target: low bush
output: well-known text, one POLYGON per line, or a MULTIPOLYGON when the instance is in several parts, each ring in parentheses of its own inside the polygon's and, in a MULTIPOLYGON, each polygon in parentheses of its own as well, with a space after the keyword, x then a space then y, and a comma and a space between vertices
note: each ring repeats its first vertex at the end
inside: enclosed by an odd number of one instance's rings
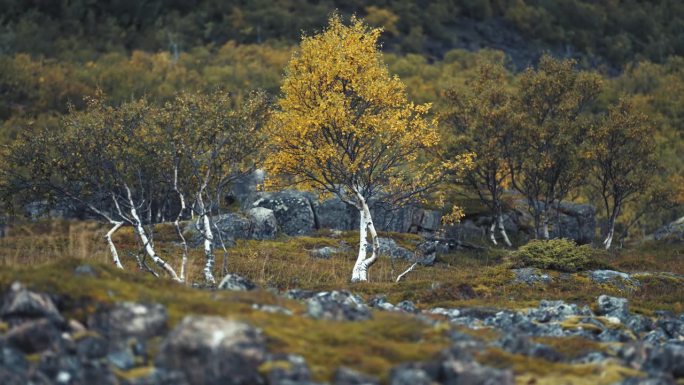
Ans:
POLYGON ((544 269, 550 269, 565 272, 574 272, 593 268, 600 264, 594 257, 594 251, 591 246, 587 245, 578 246, 574 241, 566 239, 554 239, 550 240, 534 240, 519 248, 514 257, 516 267, 534 267, 544 269))

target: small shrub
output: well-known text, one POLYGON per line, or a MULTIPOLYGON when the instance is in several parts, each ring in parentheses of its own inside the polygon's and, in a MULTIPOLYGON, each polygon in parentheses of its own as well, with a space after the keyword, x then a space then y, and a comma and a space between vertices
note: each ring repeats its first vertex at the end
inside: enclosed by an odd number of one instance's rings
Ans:
POLYGON ((549 269, 567 272, 574 272, 588 269, 596 266, 596 262, 593 257, 594 251, 589 245, 578 246, 574 241, 566 239, 553 239, 551 240, 534 240, 519 248, 514 257, 517 267, 534 267, 544 269, 549 269))

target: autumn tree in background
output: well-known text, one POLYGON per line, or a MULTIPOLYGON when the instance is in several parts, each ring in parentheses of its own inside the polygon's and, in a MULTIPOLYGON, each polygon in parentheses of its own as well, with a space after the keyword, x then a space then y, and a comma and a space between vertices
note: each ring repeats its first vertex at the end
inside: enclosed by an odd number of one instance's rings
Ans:
POLYGON ((444 94, 448 109, 442 120, 446 123, 447 137, 453 139, 447 141, 450 153, 476 153, 472 168, 463 175, 463 181, 469 189, 477 193, 479 198, 491 211, 493 218, 490 228, 490 240, 497 245, 495 232, 496 226, 507 247, 512 245, 504 228, 502 196, 506 187, 510 184, 509 180, 511 173, 507 160, 510 156, 511 146, 520 124, 520 112, 516 110, 515 95, 513 91, 508 85, 508 73, 500 63, 483 63, 479 68, 476 78, 466 83, 465 87, 452 88, 444 94))
POLYGON ((590 117, 583 114, 601 90, 601 80, 597 74, 585 71, 575 71, 575 60, 558 60, 546 55, 541 58, 537 69, 528 69, 519 76, 519 103, 518 107, 523 114, 523 122, 516 138, 514 148, 509 159, 513 185, 527 200, 535 223, 535 233, 537 238, 549 239, 549 226, 553 219, 550 215, 553 205, 559 205, 562 200, 586 178, 587 174, 581 151, 582 145, 586 138, 591 121, 590 117))
MULTIPOLYGON (((205 258, 204 278, 209 283, 215 283, 214 272, 215 259, 214 244, 224 244, 220 232, 214 232, 215 224, 211 216, 220 206, 227 187, 238 178, 253 171, 259 164, 266 137, 261 129, 269 110, 268 101, 264 93, 254 92, 240 108, 233 107, 234 102, 228 92, 219 90, 211 93, 189 92, 180 94, 161 109, 160 125, 166 139, 163 144, 168 152, 167 180, 178 197, 179 211, 176 217, 175 224, 179 238, 185 242, 178 222, 184 215, 187 206, 197 217, 196 228, 203 238, 205 258)), ((185 252, 181 269, 181 277, 185 276, 187 257, 185 252)))
POLYGON ((645 115, 637 111, 629 100, 623 99, 609 109, 607 113, 591 131, 587 150, 591 165, 593 187, 600 194, 608 221, 608 227, 606 236, 603 242, 604 248, 609 249, 613 240, 616 221, 625 203, 646 192, 655 174, 656 166, 654 128, 645 115))
POLYGON ((443 168, 459 162, 457 157, 452 163, 426 158, 434 154, 440 139, 435 123, 426 118, 430 105, 416 105, 408 101, 405 88, 398 77, 390 75, 382 59, 377 42, 382 30, 370 28, 358 19, 352 18, 349 26, 343 24, 339 16, 333 14, 326 29, 316 35, 303 38, 299 49, 289 62, 281 89, 282 94, 270 128, 272 154, 266 160, 266 168, 270 175, 280 176, 282 184, 334 194, 360 212, 360 239, 358 256, 352 272, 351 281, 368 281, 368 268, 378 259, 379 243, 369 207, 379 201, 396 204, 420 197, 439 182, 443 168), (367 231, 372 239, 372 254, 367 256, 367 231), (426 157, 418 162, 421 155, 426 157))

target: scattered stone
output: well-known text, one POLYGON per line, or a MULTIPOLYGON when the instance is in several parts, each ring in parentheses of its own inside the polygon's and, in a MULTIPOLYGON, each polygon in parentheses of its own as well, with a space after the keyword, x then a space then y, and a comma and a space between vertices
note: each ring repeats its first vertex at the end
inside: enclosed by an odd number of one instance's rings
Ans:
POLYGON ((420 311, 419 310, 412 301, 405 300, 398 303, 396 306, 397 309, 408 313, 417 313, 420 311))
POLYGON ((2 308, 0 310, 0 318, 11 324, 17 324, 28 319, 46 318, 58 323, 62 323, 63 319, 53 301, 48 295, 27 290, 21 283, 16 282, 11 285, 10 289, 5 295, 2 308))
POLYGON ((257 286, 250 280, 246 278, 236 274, 229 273, 222 279, 217 288, 220 290, 239 291, 248 291, 256 289, 257 286))
POLYGON ((629 316, 628 300, 624 298, 613 297, 605 295, 598 296, 597 304, 598 306, 597 310, 599 315, 610 316, 616 317, 621 320, 627 320, 629 316))
POLYGON ((288 290, 285 294, 286 298, 294 300, 299 300, 299 301, 308 299, 316 295, 317 293, 313 291, 309 290, 295 289, 290 289, 292 290, 288 290))
POLYGON ((87 322, 90 328, 111 339, 123 340, 130 337, 136 337, 144 339, 162 335, 166 330, 166 325, 168 317, 166 308, 160 304, 145 304, 130 302, 121 302, 108 309, 101 309, 91 316, 87 322))
POLYGON ((380 383, 379 378, 372 376, 359 372, 355 370, 344 367, 339 367, 334 374, 333 385, 379 385, 380 383))
POLYGON ((442 375, 443 379, 442 383, 446 384, 473 385, 514 385, 514 378, 511 370, 501 370, 481 365, 476 362, 470 361, 466 362, 453 360, 442 363, 442 375))
POLYGON ((98 275, 96 270, 91 265, 83 264, 85 265, 80 265, 75 268, 74 270, 74 274, 78 276, 89 277, 97 277, 98 275))
POLYGON ((123 350, 119 350, 108 354, 107 357, 107 361, 115 367, 121 370, 127 370, 132 369, 135 365, 135 359, 132 354, 127 348, 123 350))
POLYGON ((49 349, 58 350, 61 338, 61 332, 54 323, 44 317, 43 319, 31 320, 25 322, 11 329, 5 336, 6 341, 12 346, 20 350, 26 354, 31 354, 41 352, 49 349))
POLYGON ((315 258, 324 259, 330 259, 332 256, 341 252, 342 251, 337 248, 331 247, 329 246, 325 246, 325 247, 314 249, 310 251, 310 255, 315 258))
MULTIPOLYGON (((394 239, 382 237, 378 237, 379 247, 379 254, 382 256, 388 256, 394 259, 411 260, 414 258, 414 253, 398 245, 394 239)), ((368 248, 368 252, 372 252, 372 245, 373 244, 369 243, 368 248)))
POLYGON ((425 370, 416 368, 404 368, 401 367, 392 369, 390 376, 390 385, 432 385, 433 383, 432 379, 428 375, 425 370))
POLYGON ((371 313, 369 309, 358 296, 354 295, 347 291, 332 291, 330 292, 321 292, 312 297, 307 300, 307 312, 310 317, 317 319, 322 319, 340 321, 353 321, 366 320, 372 317, 371 313))
POLYGON ((632 278, 629 274, 612 270, 595 270, 589 272, 589 277, 594 283, 611 285, 621 290, 632 290, 641 283, 637 280, 632 278))
POLYGON ((189 384, 194 385, 220 385, 224 384, 247 385, 263 383, 257 369, 264 362, 265 350, 263 339, 259 331, 244 323, 213 316, 187 316, 181 322, 165 339, 161 345, 160 352, 156 360, 158 366, 169 369, 177 369, 183 372, 189 384))
POLYGON ((387 311, 396 311, 398 310, 394 305, 386 301, 386 296, 382 295, 377 295, 370 299, 368 305, 371 307, 384 310, 387 311))
POLYGON ((460 314, 460 310, 458 309, 448 309, 439 307, 428 310, 427 312, 431 314, 443 315, 449 318, 454 318, 459 316, 460 314))
POLYGON ((512 269, 515 275, 513 283, 524 283, 529 285, 540 284, 547 284, 552 282, 552 278, 547 274, 542 272, 540 269, 531 267, 524 268, 512 269))
POLYGON ((538 308, 528 311, 529 316, 540 322, 560 321, 570 316, 581 315, 591 315, 591 311, 588 309, 581 309, 575 304, 568 304, 563 301, 557 301, 541 300, 538 308))
POLYGON ((252 308, 252 309, 261 311, 269 313, 280 314, 288 315, 289 316, 293 315, 292 311, 286 308, 274 305, 254 304, 253 303, 252 308))
POLYGON ((281 385, 298 384, 310 381, 312 375, 304 358, 298 355, 278 355, 269 357, 267 361, 262 367, 262 373, 264 365, 266 367, 265 374, 267 381, 269 385, 281 385))
POLYGON ((424 241, 416 246, 415 257, 415 261, 424 266, 433 266, 436 259, 437 251, 439 242, 435 241, 424 241))

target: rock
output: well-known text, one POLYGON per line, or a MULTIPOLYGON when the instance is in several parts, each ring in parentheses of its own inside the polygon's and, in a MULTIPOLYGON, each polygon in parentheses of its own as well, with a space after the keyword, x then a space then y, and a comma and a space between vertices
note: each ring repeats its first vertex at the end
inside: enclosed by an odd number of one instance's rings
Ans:
POLYGON ((676 318, 673 316, 667 316, 667 315, 659 318, 656 322, 656 326, 663 330, 669 338, 673 339, 684 338, 684 322, 680 318, 676 318))
POLYGON ((315 217, 311 202, 313 198, 312 194, 308 194, 303 192, 292 190, 286 190, 284 191, 265 193, 257 193, 255 201, 251 203, 251 207, 263 207, 273 211, 279 227, 281 231, 288 235, 300 235, 307 234, 316 228, 315 217))
POLYGON ((386 301, 386 296, 382 295, 376 295, 370 299, 368 305, 371 307, 384 310, 387 311, 396 311, 398 310, 394 305, 386 301))
POLYGON ((459 316, 460 314, 460 310, 458 309, 449 309, 438 307, 439 308, 435 308, 428 310, 428 313, 432 314, 443 315, 449 318, 454 318, 459 316))
POLYGON ((530 285, 536 284, 538 283, 543 284, 547 284, 552 282, 552 278, 547 274, 536 268, 529 267, 525 268, 512 269, 515 275, 514 283, 524 283, 530 285))
POLYGON ((339 367, 335 372, 333 378, 333 385, 379 385, 380 383, 379 379, 376 377, 364 374, 349 368, 343 367, 339 367))
POLYGON ((636 335, 654 330, 653 329, 655 325, 651 319, 642 315, 637 314, 630 317, 624 322, 627 327, 633 331, 636 335))
POLYGON ((5 294, 2 307, 0 310, 0 318, 11 324, 17 324, 27 319, 46 318, 54 322, 60 323, 64 322, 57 308, 52 300, 48 295, 27 290, 21 283, 15 281, 11 286, 9 291, 5 294))
POLYGON ((338 197, 335 197, 321 201, 317 200, 313 202, 314 211, 317 222, 318 228, 322 228, 338 230, 357 230, 359 225, 359 214, 358 209, 342 201, 338 197))
POLYGON ((507 334, 497 343, 505 350, 514 354, 519 354, 532 357, 544 359, 551 362, 559 362, 562 358, 561 354, 550 347, 542 344, 532 342, 528 336, 517 334, 507 334))
POLYGON ((131 352, 127 349, 120 350, 107 354, 107 361, 116 368, 120 370, 127 370, 132 369, 135 365, 135 359, 131 352))
POLYGON ((597 302, 599 315, 610 316, 616 317, 622 321, 628 319, 629 315, 628 301, 624 298, 613 297, 605 295, 598 296, 597 302))
POLYGON ((85 265, 81 265, 77 266, 74 270, 74 274, 78 276, 89 277, 97 277, 98 275, 96 269, 90 265, 84 264, 85 265))
POLYGON ((324 247, 315 249, 314 249, 310 251, 310 255, 315 258, 324 259, 329 259, 334 255, 340 253, 341 249, 340 251, 338 248, 327 246, 324 247))
POLYGON ((600 333, 599 334, 596 339, 601 342, 618 342, 623 343, 633 341, 634 337, 623 330, 607 328, 600 333))
MULTIPOLYGON (((382 256, 388 256, 395 259, 412 260, 414 257, 414 253, 407 250, 401 246, 397 245, 396 241, 390 238, 378 237, 379 247, 379 254, 382 256)), ((372 244, 369 243, 369 247, 368 251, 372 253, 372 244)))
POLYGON ((307 364, 304 358, 298 355, 280 355, 278 356, 271 356, 264 365, 267 369, 265 374, 268 385, 282 385, 308 382, 311 378, 311 374, 307 364))
POLYGON ((424 241, 416 246, 415 257, 416 262, 423 266, 433 266, 436 258, 439 242, 435 241, 424 241))
POLYGON ((94 333, 88 333, 76 339, 75 343, 77 356, 84 360, 96 360, 107 356, 109 344, 107 340, 94 333))
POLYGON ((406 300, 398 303, 396 306, 397 309, 408 313, 418 313, 419 311, 416 307, 414 303, 411 301, 406 300))
POLYGON ((273 239, 277 236, 278 224, 274 212, 268 208, 260 207, 255 207, 248 210, 246 214, 250 218, 251 224, 251 238, 260 240, 267 239, 273 239))
MULTIPOLYGON (((220 240, 223 239, 225 243, 229 240, 240 239, 250 239, 252 235, 252 222, 250 218, 240 213, 227 213, 212 217, 212 222, 215 227, 214 229, 214 242, 217 246, 220 245, 220 240)), ((200 244, 203 240, 199 233, 199 240, 196 244, 200 244)))
POLYGON ((595 270, 589 272, 589 276, 592 281, 599 284, 609 284, 621 290, 632 290, 641 283, 637 280, 632 278, 629 274, 612 270, 595 270))
POLYGON ((440 383, 452 385, 514 385, 514 379, 511 370, 501 370, 483 366, 475 362, 468 362, 452 360, 442 363, 442 375, 443 379, 440 383))
POLYGON ((31 320, 23 322, 6 333, 5 338, 9 345, 13 346, 26 354, 31 354, 41 352, 48 349, 58 350, 61 338, 61 330, 57 328, 55 324, 44 317, 43 319, 31 320))
POLYGON ((256 289, 257 286, 250 280, 246 278, 236 274, 229 273, 221 280, 217 288, 220 290, 239 291, 248 291, 256 289))
POLYGON ((259 331, 244 323, 213 316, 187 316, 181 322, 165 339, 161 345, 160 352, 156 360, 157 365, 163 368, 182 370, 189 384, 194 385, 221 385, 225 384, 242 385, 261 384, 262 380, 257 369, 265 360, 265 351, 264 342, 259 331))
POLYGON ((398 368, 393 368, 390 373, 390 385, 432 385, 433 383, 432 379, 430 378, 425 370, 416 368, 404 368, 400 367, 398 368))
POLYGON ((274 314, 282 314, 290 316, 294 314, 293 313, 292 311, 286 308, 274 305, 273 305, 252 304, 252 309, 274 314))
POLYGON ((28 363, 22 352, 6 344, 0 339, 0 383, 8 385, 24 385, 28 383, 27 379, 28 363))
POLYGON ((295 289, 290 289, 292 290, 288 290, 285 294, 286 298, 294 300, 299 300, 299 301, 308 299, 316 295, 317 293, 313 291, 309 290, 295 289))
POLYGON ((310 317, 317 319, 322 319, 340 321, 353 321, 366 320, 372 317, 370 311, 360 298, 346 291, 332 291, 330 292, 321 292, 312 297, 307 300, 307 312, 310 317))
POLYGON ((662 227, 655 231, 651 237, 656 240, 662 240, 674 242, 684 242, 684 216, 667 225, 662 227))
POLYGON ((558 210, 560 217, 560 230, 553 229, 551 236, 553 237, 573 239, 579 244, 590 244, 593 240, 595 236, 596 226, 596 208, 588 204, 580 204, 569 202, 562 202, 558 210))
POLYGON ((108 309, 101 309, 91 316, 88 321, 89 327, 108 338, 121 340, 132 337, 136 337, 144 340, 156 336, 162 335, 166 330, 166 324, 168 317, 166 309, 163 305, 154 303, 152 304, 144 304, 129 302, 121 302, 108 309))
POLYGON ((121 385, 188 385, 188 384, 183 373, 179 371, 166 370, 162 368, 150 367, 148 372, 144 372, 132 378, 124 378, 121 383, 121 385))
POLYGON ((563 301, 557 301, 541 300, 538 308, 529 310, 527 314, 539 322, 560 321, 570 316, 581 315, 592 315, 590 309, 581 309, 575 304, 568 304, 563 301))

